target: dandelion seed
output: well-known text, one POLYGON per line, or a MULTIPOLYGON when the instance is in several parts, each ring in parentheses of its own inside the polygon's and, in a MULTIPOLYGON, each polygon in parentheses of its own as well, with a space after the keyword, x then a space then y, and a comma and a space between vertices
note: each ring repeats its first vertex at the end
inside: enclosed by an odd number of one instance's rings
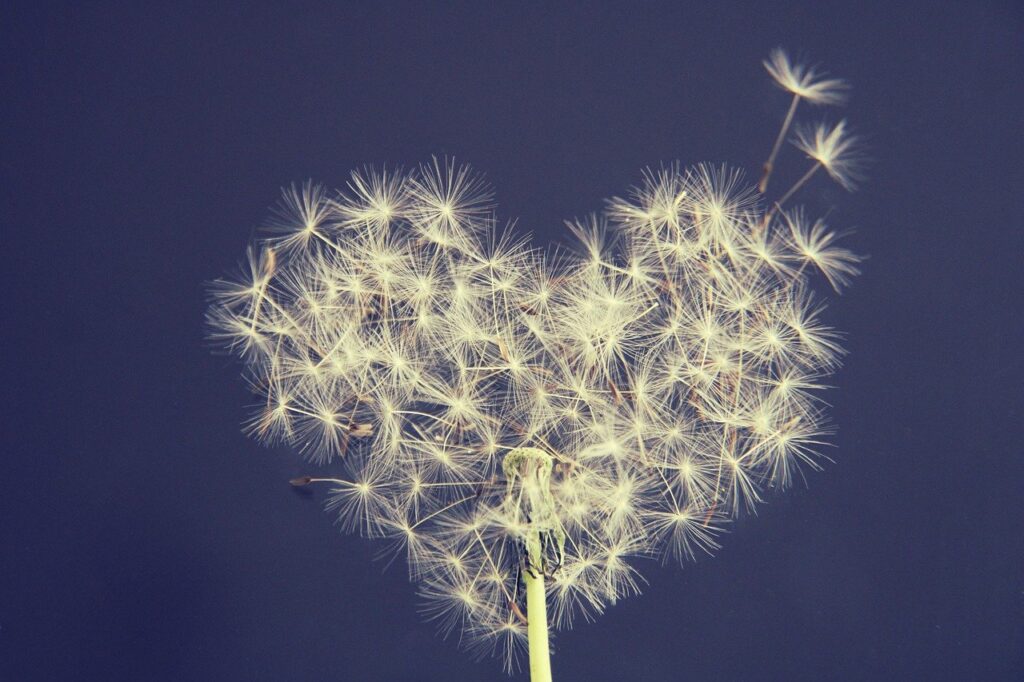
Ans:
POLYGON ((821 219, 808 226, 802 211, 797 210, 786 216, 785 219, 790 228, 789 242, 791 248, 803 262, 812 264, 826 277, 833 289, 837 292, 846 285, 860 272, 856 265, 861 259, 851 251, 833 245, 838 236, 829 230, 821 219))
POLYGON ((850 134, 846 128, 846 121, 844 120, 830 127, 825 124, 820 124, 798 128, 794 145, 823 167, 832 178, 847 190, 853 190, 861 177, 861 158, 857 150, 858 139, 850 134))
POLYGON ((764 66, 779 87, 813 104, 828 105, 842 104, 846 99, 848 87, 844 80, 827 78, 818 74, 813 67, 792 63, 784 50, 780 48, 772 49, 768 59, 764 61, 764 66))
POLYGON ((294 185, 282 191, 281 202, 275 210, 275 216, 267 225, 268 233, 280 235, 267 240, 283 253, 296 249, 307 249, 315 240, 321 240, 331 248, 337 248, 325 235, 328 221, 334 217, 324 187, 308 181, 300 187, 294 185))

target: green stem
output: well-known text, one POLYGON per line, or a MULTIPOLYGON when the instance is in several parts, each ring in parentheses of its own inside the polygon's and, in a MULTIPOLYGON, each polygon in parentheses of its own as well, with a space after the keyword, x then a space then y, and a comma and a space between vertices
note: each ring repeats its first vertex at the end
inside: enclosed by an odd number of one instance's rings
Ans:
POLYGON ((543 569, 542 549, 539 532, 534 530, 530 532, 527 544, 528 556, 528 564, 524 573, 526 588, 529 653, 531 682, 552 682, 550 662, 549 640, 546 605, 546 593, 543 569))

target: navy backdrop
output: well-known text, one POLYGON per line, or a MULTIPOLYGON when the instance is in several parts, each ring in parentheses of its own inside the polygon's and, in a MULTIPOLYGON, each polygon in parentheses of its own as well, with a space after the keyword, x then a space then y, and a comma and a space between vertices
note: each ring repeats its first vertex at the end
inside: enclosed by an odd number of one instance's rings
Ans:
POLYGON ((339 187, 351 169, 367 163, 408 166, 442 154, 474 164, 496 187, 500 213, 543 245, 566 238, 561 220, 589 213, 639 180, 641 168, 666 162, 726 161, 756 174, 786 109, 787 97, 771 85, 759 62, 778 44, 810 57, 855 86, 845 114, 869 139, 870 181, 849 196, 819 177, 802 199, 836 226, 857 228, 848 244, 869 256, 863 276, 830 307, 829 319, 847 333, 850 355, 828 396, 839 432, 831 466, 734 525, 717 557, 681 568, 649 565, 645 593, 556 639, 555 680, 1021 679, 1024 675, 1024 569, 1022 424, 1022 98, 1024 11, 1014 2, 911 2, 576 4, 489 3, 241 4, 7 5, 0 20, 3 368, 0 498, 0 680, 502 680, 497 661, 475 662, 421 619, 401 565, 384 570, 371 543, 337 533, 318 498, 289 489, 287 479, 309 470, 293 452, 265 448, 239 433, 250 399, 234 361, 211 352, 203 337, 204 283, 232 267, 284 184, 311 178, 339 187))

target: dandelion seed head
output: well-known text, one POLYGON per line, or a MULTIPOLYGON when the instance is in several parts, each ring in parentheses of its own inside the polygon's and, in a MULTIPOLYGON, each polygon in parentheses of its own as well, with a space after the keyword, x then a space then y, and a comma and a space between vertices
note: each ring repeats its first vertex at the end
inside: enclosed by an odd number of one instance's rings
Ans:
MULTIPOLYGON (((768 489, 788 487, 800 470, 817 468, 829 429, 818 394, 843 355, 838 336, 823 320, 814 277, 840 291, 858 272, 858 259, 823 221, 807 219, 801 209, 769 210, 740 172, 723 166, 671 166, 645 171, 633 191, 609 201, 603 212, 568 224, 577 245, 574 255, 544 255, 496 221, 492 192, 475 172, 450 160, 435 160, 407 171, 360 169, 334 198, 312 183, 287 188, 265 238, 250 249, 240 275, 213 283, 208 318, 212 340, 239 356, 259 403, 245 429, 266 442, 289 444, 338 476, 297 480, 330 482, 326 503, 343 530, 385 540, 390 557, 403 556, 428 618, 477 653, 493 653, 514 669, 525 642, 524 571, 544 575, 554 628, 567 628, 600 615, 609 605, 640 590, 639 559, 652 556, 687 561, 715 552, 727 520, 758 505, 768 489)), ((846 187, 856 178, 855 144, 842 124, 798 129, 796 145, 846 187)), ((818 105, 839 102, 844 86, 775 52, 765 64, 777 84, 818 105)))

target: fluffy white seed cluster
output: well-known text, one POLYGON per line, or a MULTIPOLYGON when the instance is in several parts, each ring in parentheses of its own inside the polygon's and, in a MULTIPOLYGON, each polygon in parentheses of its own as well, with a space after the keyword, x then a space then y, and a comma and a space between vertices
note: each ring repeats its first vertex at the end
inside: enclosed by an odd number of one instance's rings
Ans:
MULTIPOLYGON (((315 462, 344 470, 335 476, 297 479, 296 484, 322 482, 330 486, 329 504, 348 530, 384 540, 405 558, 431 618, 481 652, 499 651, 510 668, 526 640, 523 572, 544 573, 554 628, 568 628, 638 589, 634 556, 673 556, 681 560, 714 550, 724 521, 757 503, 766 489, 787 487, 801 466, 816 467, 826 423, 817 393, 842 354, 835 333, 819 320, 820 305, 811 294, 809 276, 818 271, 838 290, 856 273, 857 257, 835 244, 833 232, 798 209, 772 208, 731 169, 707 166, 650 171, 629 197, 612 199, 603 214, 571 225, 581 245, 578 256, 549 257, 497 229, 488 187, 467 168, 435 161, 407 173, 356 171, 344 192, 331 194, 311 184, 286 190, 270 236, 252 248, 242 277, 215 282, 209 316, 213 337, 242 357, 260 405, 247 428, 261 440, 293 444, 315 462)), ((817 92, 803 70, 792 77, 801 90, 817 92)), ((772 74, 786 66, 773 54, 772 74)))

